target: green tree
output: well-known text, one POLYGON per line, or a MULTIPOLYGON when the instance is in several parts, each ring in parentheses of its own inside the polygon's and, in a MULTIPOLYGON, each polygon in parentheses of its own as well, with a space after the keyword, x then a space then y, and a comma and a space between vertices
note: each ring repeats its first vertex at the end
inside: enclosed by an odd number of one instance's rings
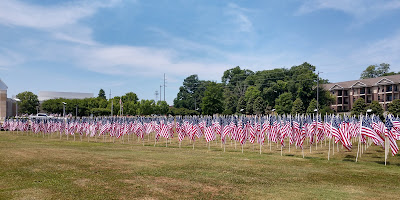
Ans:
POLYGON ((92 107, 91 112, 93 115, 94 116, 106 116, 110 115, 111 110, 104 108, 93 108, 92 107))
POLYGON ((253 111, 254 103, 254 99, 250 99, 247 101, 246 108, 246 114, 251 115, 255 112, 253 111))
POLYGON ((254 100, 253 107, 253 112, 258 115, 263 114, 265 109, 265 103, 261 96, 259 96, 254 100))
POLYGON ((300 98, 297 98, 293 103, 292 109, 291 113, 294 114, 303 114, 304 112, 304 107, 303 103, 300 98))
POLYGON ((385 63, 381 63, 379 66, 375 64, 376 65, 371 65, 366 68, 362 73, 360 77, 362 79, 372 78, 379 77, 386 75, 390 75, 394 73, 395 72, 389 72, 390 68, 390 64, 385 63))
POLYGON ((183 84, 179 89, 177 96, 174 100, 174 107, 179 108, 186 108, 191 110, 195 110, 199 108, 200 106, 201 101, 204 96, 204 92, 207 86, 210 82, 208 81, 202 81, 198 79, 198 75, 192 75, 184 79, 183 84))
POLYGON ((315 113, 315 109, 317 109, 317 103, 316 99, 312 99, 310 102, 308 107, 307 108, 306 113, 310 114, 315 113))
POLYGON ((21 101, 19 102, 18 103, 18 112, 21 114, 32 114, 37 112, 37 107, 39 104, 38 96, 33 93, 29 91, 25 91, 16 95, 16 97, 21 101))
POLYGON ((146 100, 142 99, 140 102, 139 109, 139 113, 142 115, 150 115, 154 113, 155 104, 154 100, 146 100))
POLYGON ((351 114, 356 116, 362 114, 366 113, 366 107, 367 107, 364 99, 362 98, 357 99, 354 103, 353 106, 353 108, 351 110, 351 114))
MULTIPOLYGON (((253 85, 247 82, 249 77, 255 73, 250 70, 246 69, 242 69, 238 66, 236 67, 225 71, 221 79, 224 86, 225 86, 224 95, 224 101, 225 109, 224 113, 239 113, 240 109, 238 111, 237 108, 240 107, 246 107, 246 104, 243 106, 238 105, 239 100, 241 100, 240 97, 244 96, 246 92, 248 85, 253 85)), ((245 109, 246 108, 241 108, 241 109, 245 109)), ((241 103, 243 103, 244 99, 241 103)))
POLYGON ((400 114, 400 99, 396 99, 394 100, 389 104, 388 105, 388 111, 395 116, 399 116, 400 114))
POLYGON ((179 115, 183 116, 188 115, 192 116, 195 115, 199 115, 199 112, 194 110, 190 110, 185 108, 178 108, 173 107, 169 108, 169 110, 167 114, 169 115, 173 115, 174 116, 179 115))
POLYGON ((130 101, 128 101, 124 103, 124 111, 123 109, 124 115, 129 115, 133 116, 138 114, 139 112, 140 103, 138 102, 130 101))
POLYGON ((157 114, 165 115, 167 114, 169 110, 169 106, 166 101, 158 101, 157 104, 158 109, 158 113, 157 114))
POLYGON ((98 94, 98 98, 101 99, 107 100, 106 99, 106 95, 104 90, 102 89, 100 89, 98 94))
POLYGON ((237 104, 237 108, 236 109, 237 113, 246 113, 246 110, 247 102, 246 102, 244 97, 242 97, 244 96, 240 97, 237 104))
POLYGON ((223 114, 228 115, 230 115, 236 113, 237 104, 238 100, 238 96, 233 94, 228 88, 225 88, 224 91, 223 95, 224 97, 224 109, 223 114))
POLYGON ((138 100, 138 99, 137 95, 133 92, 129 92, 127 93, 121 97, 122 102, 125 102, 123 103, 130 101, 134 102, 135 104, 138 100))
POLYGON ((42 109, 49 113, 60 114, 62 114, 63 110, 62 102, 65 100, 60 98, 58 99, 51 99, 43 101, 41 105, 42 109))
POLYGON ((207 87, 204 93, 204 98, 203 96, 201 106, 202 109, 202 113, 207 115, 211 115, 217 113, 222 113, 223 109, 223 104, 222 100, 223 96, 223 92, 221 86, 214 82, 211 82, 207 87))
POLYGON ((371 109, 371 114, 374 114, 378 116, 383 117, 383 113, 384 111, 382 107, 379 103, 378 101, 372 101, 370 105, 368 105, 367 109, 371 109))
POLYGON ((329 107, 331 106, 322 105, 320 109, 319 113, 324 115, 327 114, 332 114, 335 112, 329 107))
POLYGON ((287 92, 286 92, 282 94, 276 99, 275 106, 276 112, 279 114, 287 114, 291 112, 293 103, 292 98, 292 94, 287 92))

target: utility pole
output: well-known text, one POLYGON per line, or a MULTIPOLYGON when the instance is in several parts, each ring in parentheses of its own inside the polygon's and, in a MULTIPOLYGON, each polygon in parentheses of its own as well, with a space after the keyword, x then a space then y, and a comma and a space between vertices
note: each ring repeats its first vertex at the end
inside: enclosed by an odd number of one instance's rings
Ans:
POLYGON ((159 94, 157 90, 155 92, 155 100, 156 102, 158 98, 158 94, 159 94))
POLYGON ((162 94, 162 90, 161 92, 162 85, 160 85, 160 100, 161 102, 162 94))
POLYGON ((165 86, 166 88, 165 83, 165 72, 164 75, 164 102, 165 100, 165 86))
POLYGON ((111 90, 110 88, 109 98, 112 102, 111 107, 111 116, 113 116, 113 99, 111 99, 111 90))

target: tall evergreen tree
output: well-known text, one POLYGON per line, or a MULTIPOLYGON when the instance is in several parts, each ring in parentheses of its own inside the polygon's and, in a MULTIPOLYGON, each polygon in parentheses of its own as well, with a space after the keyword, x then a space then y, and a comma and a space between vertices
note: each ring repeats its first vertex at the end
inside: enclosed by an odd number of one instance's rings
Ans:
POLYGON ((256 98, 253 103, 253 110, 254 114, 258 114, 259 115, 264 113, 265 107, 265 103, 261 96, 260 96, 256 98))
POLYGON ((358 115, 366 113, 367 107, 364 99, 362 98, 357 99, 354 103, 353 106, 353 108, 351 110, 351 114, 354 115, 358 115))
POLYGON ((104 90, 102 89, 100 89, 98 94, 98 98, 106 100, 106 95, 104 90))
POLYGON ((303 114, 304 112, 304 107, 303 103, 300 98, 297 98, 293 103, 293 105, 291 113, 294 114, 303 114))
POLYGON ((202 102, 200 106, 201 106, 203 114, 210 115, 218 113, 222 113, 223 109, 223 92, 221 86, 214 82, 211 82, 206 88, 205 92, 204 93, 204 97, 202 98, 202 102))
POLYGON ((306 112, 309 114, 315 113, 315 109, 317 109, 317 103, 316 99, 312 99, 311 102, 310 102, 306 112))
POLYGON ((379 103, 378 101, 372 101, 370 105, 368 105, 367 109, 371 109, 371 113, 369 114, 374 114, 379 116, 382 117, 383 117, 383 113, 384 111, 382 107, 379 103))
POLYGON ((293 103, 292 98, 292 94, 287 92, 282 94, 276 99, 275 108, 277 113, 280 114, 287 114, 291 112, 293 103))

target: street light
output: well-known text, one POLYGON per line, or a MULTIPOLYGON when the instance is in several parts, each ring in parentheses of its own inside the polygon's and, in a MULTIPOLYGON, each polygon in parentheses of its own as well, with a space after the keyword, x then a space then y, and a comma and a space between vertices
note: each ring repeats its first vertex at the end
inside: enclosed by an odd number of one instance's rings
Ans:
POLYGON ((65 119, 65 106, 67 103, 66 102, 62 102, 63 106, 63 116, 65 119))
POLYGON ((18 102, 22 101, 21 100, 17 98, 14 98, 14 99, 16 102, 16 118, 18 115, 18 102))

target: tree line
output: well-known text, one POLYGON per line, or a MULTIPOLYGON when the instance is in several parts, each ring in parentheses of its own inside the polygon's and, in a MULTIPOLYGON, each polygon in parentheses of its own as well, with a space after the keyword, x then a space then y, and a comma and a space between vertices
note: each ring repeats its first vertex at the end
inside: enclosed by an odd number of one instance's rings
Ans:
MULTIPOLYGON (((40 110, 50 113, 63 114, 63 106, 62 101, 66 103, 65 109, 67 114, 82 116, 100 116, 111 115, 111 106, 113 115, 150 115, 154 114, 161 115, 197 115, 201 114, 208 115, 217 114, 269 114, 273 112, 280 114, 314 113, 318 106, 319 113, 334 113, 329 104, 334 103, 334 98, 329 91, 324 90, 321 85, 330 82, 319 77, 315 66, 306 62, 300 65, 289 68, 277 68, 269 70, 255 71, 243 69, 238 66, 227 70, 222 74, 221 83, 205 80, 200 80, 197 74, 188 76, 183 82, 171 107, 164 101, 140 100, 134 92, 129 92, 121 96, 117 96, 107 100, 104 90, 100 89, 98 96, 94 98, 78 99, 50 99, 41 103, 40 110), (317 89, 319 94, 317 107, 317 89)), ((27 91, 18 94, 17 98, 21 100, 18 104, 19 113, 34 114, 39 108, 39 103, 37 95, 27 91)), ((383 63, 379 65, 369 65, 361 74, 360 79, 399 74, 390 71, 390 64, 383 63)), ((372 113, 382 116, 383 110, 379 103, 374 101, 367 106, 364 100, 360 98, 355 102, 351 112, 355 115, 365 113, 368 109, 372 113)), ((400 115, 400 100, 394 100, 388 107, 388 111, 395 115, 400 115)))
POLYGON ((18 104, 19 113, 32 114, 36 113, 38 110, 42 110, 48 113, 63 114, 63 101, 65 104, 65 113, 68 114, 80 116, 107 116, 111 115, 111 108, 112 106, 113 115, 147 115, 156 114, 160 115, 175 114, 169 109, 169 105, 164 101, 155 102, 154 100, 149 100, 143 99, 139 101, 138 96, 133 92, 129 92, 121 96, 117 96, 107 100, 103 89, 100 89, 98 96, 94 98, 76 99, 67 99, 61 98, 45 100, 41 103, 39 109, 39 101, 37 96, 31 92, 27 91, 19 94, 16 96, 21 100, 18 104))
POLYGON ((203 80, 199 80, 198 75, 192 75, 184 79, 183 84, 179 89, 177 96, 174 100, 174 107, 179 108, 184 108, 206 114, 213 114, 217 113, 222 114, 267 114, 275 111, 278 114, 314 113, 317 108, 317 84, 319 92, 319 112, 328 113, 334 112, 328 107, 334 100, 330 93, 322 88, 321 84, 328 83, 328 80, 320 79, 315 71, 315 66, 305 62, 303 64, 289 68, 279 68, 254 72, 248 69, 242 69, 238 66, 227 70, 222 74, 221 83, 217 83, 203 80))

